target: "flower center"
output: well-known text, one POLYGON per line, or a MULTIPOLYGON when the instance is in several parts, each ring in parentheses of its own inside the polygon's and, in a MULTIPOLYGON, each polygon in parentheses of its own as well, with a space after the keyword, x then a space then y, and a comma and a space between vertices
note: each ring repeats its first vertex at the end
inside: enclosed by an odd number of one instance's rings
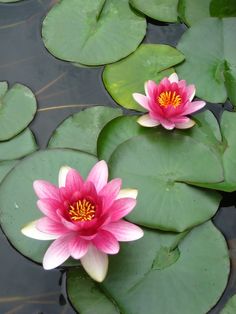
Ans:
POLYGON ((174 92, 169 91, 165 91, 160 94, 158 98, 158 103, 159 101, 160 106, 165 107, 165 108, 169 106, 173 106, 174 108, 178 107, 181 103, 182 100, 180 95, 177 94, 175 90, 174 92))
POLYGON ((71 220, 76 221, 82 222, 86 221, 90 221, 94 219, 96 210, 95 205, 86 199, 83 199, 76 202, 69 206, 69 208, 68 212, 70 216, 71 220))

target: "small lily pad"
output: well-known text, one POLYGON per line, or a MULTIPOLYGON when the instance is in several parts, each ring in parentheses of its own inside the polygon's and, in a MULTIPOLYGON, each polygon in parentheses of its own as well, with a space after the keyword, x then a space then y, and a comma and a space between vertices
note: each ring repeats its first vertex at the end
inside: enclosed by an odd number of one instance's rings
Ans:
POLYGON ((70 300, 77 311, 82 314, 94 313, 99 314, 133 313, 138 314, 148 313, 153 314, 173 313, 178 314, 192 314, 207 313, 216 303, 222 294, 226 286, 230 267, 227 245, 225 240, 221 233, 215 228, 210 221, 189 232, 181 241, 176 241, 179 254, 178 258, 169 265, 160 269, 153 268, 153 262, 158 259, 162 247, 171 248, 179 235, 146 230, 143 238, 135 242, 122 244, 120 254, 109 257, 110 263, 107 279, 102 284, 98 284, 89 279, 82 268, 69 270, 67 277, 67 289, 70 300))
POLYGON ((148 16, 154 19, 165 22, 177 22, 178 20, 178 14, 177 10, 178 4, 178 0, 145 0, 147 1, 139 0, 130 0, 130 4, 135 8, 143 13, 148 16))
POLYGON ((177 71, 180 77, 187 80, 188 83, 196 84, 197 96, 213 103, 224 103, 228 97, 233 104, 236 105, 236 72, 235 68, 236 64, 236 56, 235 52, 236 48, 235 34, 236 30, 236 18, 227 18, 223 19, 211 18, 207 18, 192 26, 182 37, 178 45, 178 49, 184 53, 186 60, 184 63, 177 67, 177 71))
POLYGON ((18 160, 12 160, 8 161, 0 161, 0 183, 13 167, 17 164, 18 160))
POLYGON ((37 149, 37 145, 35 141, 35 139, 32 132, 28 128, 12 139, 8 141, 2 142, 0 142, 0 161, 3 160, 9 160, 18 159, 23 157, 33 152, 37 149))
POLYGON ((64 121, 54 132, 48 144, 49 148, 70 148, 87 152, 96 155, 97 138, 102 128, 111 120, 122 114, 122 111, 119 109, 110 108, 101 106, 97 106, 85 110, 81 112, 75 114, 64 121))
POLYGON ((221 314, 235 314, 236 312, 236 295, 235 295, 231 297, 228 301, 223 309, 220 313, 221 314))
POLYGON ((139 192, 137 205, 135 209, 127 218, 133 222, 149 227, 164 230, 181 232, 201 223, 211 218, 217 210, 221 198, 219 194, 213 191, 200 189, 192 185, 201 185, 205 183, 216 183, 224 180, 221 160, 218 155, 205 145, 187 136, 166 132, 160 135, 158 134, 149 134, 137 136, 126 141, 118 146, 109 159, 110 174, 112 178, 121 177, 125 187, 137 188, 139 192))
POLYGON ((184 55, 174 48, 170 46, 166 45, 142 44, 134 53, 125 59, 113 64, 106 66, 103 73, 103 82, 108 92, 117 103, 126 108, 142 111, 145 110, 133 100, 132 93, 137 92, 144 93, 144 83, 148 80, 152 80, 159 82, 163 77, 168 76, 175 71, 172 67, 184 60, 184 55))
POLYGON ((44 20, 43 25, 42 34, 45 46, 52 54, 58 58, 87 65, 100 65, 115 62, 120 59, 125 57, 134 51, 140 43, 145 35, 146 29, 146 21, 144 17, 130 8, 128 0, 85 0, 62 0, 52 8, 44 20))
POLYGON ((68 165, 79 170, 82 175, 86 176, 91 168, 97 160, 94 156, 84 153, 71 150, 56 149, 40 151, 27 157, 17 164, 13 170, 9 173, 0 186, 0 206, 1 210, 0 221, 5 234, 14 247, 21 253, 32 260, 38 262, 42 262, 43 256, 50 243, 49 241, 41 241, 28 238, 21 233, 21 229, 30 222, 43 216, 41 212, 37 209, 36 204, 37 199, 32 186, 34 180, 39 179, 43 179, 51 182, 57 184, 58 173, 61 166, 68 165))
POLYGON ((25 129, 28 125, 33 119, 36 112, 36 100, 34 95, 30 89, 24 85, 18 84, 13 85, 10 89, 6 89, 6 82, 2 82, 0 86, 0 141, 4 141, 10 139, 25 129))

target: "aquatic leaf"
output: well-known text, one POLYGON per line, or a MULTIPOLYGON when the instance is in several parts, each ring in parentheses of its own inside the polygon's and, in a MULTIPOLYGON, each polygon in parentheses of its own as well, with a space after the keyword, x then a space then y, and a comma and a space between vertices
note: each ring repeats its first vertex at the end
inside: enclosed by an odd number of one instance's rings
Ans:
POLYGON ((236 1, 234 0, 211 0, 210 7, 210 12, 212 17, 218 17, 222 18, 223 17, 235 17, 236 15, 236 1))
POLYGON ((221 314, 235 314, 236 312, 236 295, 235 295, 231 297, 226 304, 223 309, 220 313, 221 314))
POLYGON ((17 164, 18 160, 12 160, 8 161, 0 161, 0 183, 13 167, 17 164))
POLYGON ((180 18, 189 26, 191 26, 201 20, 205 18, 210 17, 209 5, 210 5, 211 0, 179 0, 179 4, 178 9, 180 18))

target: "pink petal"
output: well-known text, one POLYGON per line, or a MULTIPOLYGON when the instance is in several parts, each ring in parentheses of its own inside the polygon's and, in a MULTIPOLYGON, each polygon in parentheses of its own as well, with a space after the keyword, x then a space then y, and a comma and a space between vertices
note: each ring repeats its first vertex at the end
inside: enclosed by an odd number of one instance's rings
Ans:
POLYGON ((115 221, 120 219, 129 214, 133 209, 136 205, 136 200, 132 198, 122 198, 115 201, 112 206, 109 210, 111 217, 112 221, 115 221))
POLYGON ((116 238, 109 232, 104 230, 100 230, 96 237, 92 240, 93 243, 96 248, 101 251, 107 254, 117 254, 119 250, 119 244, 116 238))
POLYGON ((154 120, 150 118, 149 114, 145 114, 147 115, 144 115, 139 118, 138 118, 137 122, 141 125, 145 127, 154 127, 159 125, 161 123, 158 121, 154 120))
POLYGON ((132 95, 135 101, 139 104, 144 108, 148 110, 149 108, 149 102, 147 97, 139 93, 133 93, 132 95))
POLYGON ((68 173, 71 168, 67 166, 64 166, 60 168, 58 178, 58 186, 61 187, 65 187, 66 178, 68 173))
POLYGON ((136 199, 138 195, 138 190, 136 189, 130 189, 126 188, 128 189, 121 189, 117 197, 117 199, 126 198, 131 198, 136 199))
POLYGON ((53 269, 64 263, 69 257, 70 255, 69 244, 71 237, 72 236, 64 236, 66 237, 61 237, 56 240, 50 245, 45 254, 43 260, 43 266, 45 270, 53 269))
POLYGON ((60 196, 59 189, 54 185, 49 182, 42 180, 36 180, 35 182, 34 180, 33 186, 36 194, 40 199, 47 198, 56 200, 60 201, 60 196))
POLYGON ((190 119, 189 120, 189 121, 181 123, 176 123, 175 126, 177 129, 187 129, 193 127, 195 125, 195 121, 194 121, 190 119))
POLYGON ((89 275, 91 278, 99 282, 101 282, 105 279, 108 269, 108 255, 98 250, 92 245, 91 244, 86 255, 85 253, 85 256, 81 258, 81 263, 85 270, 89 275))
POLYGON ((70 230, 67 229, 62 223, 54 221, 47 217, 42 217, 44 218, 39 219, 36 226, 38 229, 40 231, 48 234, 61 236, 69 232, 70 230))
POLYGON ((66 219, 64 211, 60 209, 58 209, 57 212, 57 214, 60 218, 60 220, 65 227, 66 228, 72 231, 78 231, 80 229, 79 226, 79 225, 69 221, 66 219))
POLYGON ((145 86, 145 92, 147 96, 151 98, 154 97, 155 93, 157 89, 157 85, 155 81, 149 80, 145 83, 144 88, 145 86))
POLYGON ((126 242, 127 241, 131 241, 139 239, 144 235, 143 230, 137 226, 133 224, 123 220, 121 220, 119 221, 110 223, 102 228, 108 231, 114 235, 118 241, 122 241, 126 242))
POLYGON ((161 124, 165 129, 170 130, 171 130, 175 128, 175 124, 167 120, 162 119, 164 120, 160 121, 161 124))
POLYGON ((52 199, 42 199, 37 201, 37 205, 41 212, 48 217, 55 221, 60 221, 59 217, 57 215, 56 211, 62 206, 61 203, 56 200, 52 199))
POLYGON ((96 188, 97 192, 98 192, 107 184, 108 176, 108 168, 106 163, 103 159, 102 161, 96 163, 95 165, 90 172, 88 176, 86 181, 88 182, 92 182, 96 188))
POLYGON ((72 193, 77 191, 81 191, 83 187, 83 179, 79 172, 74 169, 70 169, 67 175, 66 180, 66 188, 70 190, 71 192, 72 193))
POLYGON ((187 115, 195 112, 199 110, 205 106, 206 104, 206 102, 202 101, 195 101, 193 102, 189 102, 186 107, 187 108, 183 111, 182 115, 187 115))
POLYGON ((190 102, 191 102, 194 97, 196 92, 195 85, 191 84, 192 85, 187 86, 187 97, 190 102))
POLYGON ((168 78, 168 79, 171 83, 175 83, 173 82, 178 83, 179 79, 178 80, 178 75, 176 73, 172 73, 168 78))
POLYGON ((87 253, 88 249, 88 241, 81 239, 76 236, 76 237, 73 238, 70 243, 70 255, 75 259, 79 259, 85 255, 87 253))
POLYGON ((175 123, 173 124, 180 123, 188 123, 190 120, 190 118, 182 116, 183 117, 173 117, 171 120, 171 122, 175 123))
POLYGON ((112 180, 107 184, 103 187, 103 188, 99 193, 99 197, 103 197, 103 206, 106 208, 110 207, 116 198, 120 190, 122 184, 122 180, 118 178, 112 180))
POLYGON ((28 237, 31 238, 39 240, 47 240, 45 241, 57 239, 60 236, 56 235, 46 234, 46 233, 39 231, 37 227, 36 227, 38 220, 34 221, 33 221, 25 226, 25 227, 21 229, 22 234, 23 234, 28 237))

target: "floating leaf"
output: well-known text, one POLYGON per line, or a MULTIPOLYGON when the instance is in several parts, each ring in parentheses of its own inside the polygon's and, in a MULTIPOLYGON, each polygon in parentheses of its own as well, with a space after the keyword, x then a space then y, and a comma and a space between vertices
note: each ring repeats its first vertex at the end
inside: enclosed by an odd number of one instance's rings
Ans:
POLYGON ((18 160, 12 160, 10 161, 1 161, 0 164, 0 184, 1 182, 10 170, 17 164, 18 160))
POLYGON ((173 263, 164 268, 158 270, 153 267, 153 262, 157 259, 162 247, 172 247, 178 235, 146 230, 143 238, 137 241, 123 244, 118 255, 108 257, 110 261, 108 277, 102 284, 98 284, 89 279, 82 269, 70 270, 67 277, 67 285, 69 298, 78 312, 82 314, 94 313, 96 307, 96 314, 131 313, 141 314, 145 313, 152 314, 174 313, 179 314, 196 314, 208 312, 217 302, 226 286, 230 267, 227 245, 221 233, 214 227, 212 223, 208 222, 194 229, 178 244, 179 258, 173 263))
POLYGON ((37 149, 37 145, 35 141, 35 139, 31 131, 28 128, 12 139, 8 141, 2 142, 0 142, 0 161, 3 160, 9 160, 18 159, 27 155, 33 152, 37 149))
POLYGON ((199 142, 189 137, 167 132, 160 135, 156 134, 137 136, 119 145, 112 155, 109 161, 110 172, 111 178, 121 177, 126 188, 133 187, 139 190, 138 203, 135 209, 128 217, 129 220, 148 227, 180 232, 205 221, 213 216, 218 208, 220 197, 218 193, 197 188, 191 185, 197 184, 222 182, 223 178, 223 172, 220 158, 206 146, 199 142))
POLYGON ((19 133, 26 128, 28 124, 32 121, 36 111, 36 100, 34 95, 31 90, 27 87, 20 84, 16 84, 8 90, 6 88, 6 82, 2 82, 0 86, 0 141, 8 140, 19 133))
POLYGON ((179 4, 178 8, 179 12, 179 15, 184 22, 189 26, 191 26, 197 22, 207 17, 210 17, 209 5, 210 5, 211 0, 179 0, 179 4))
POLYGON ((97 106, 85 110, 81 112, 75 114, 64 121, 54 132, 48 146, 51 148, 70 148, 79 150, 87 152, 96 155, 97 140, 99 133, 104 126, 111 120, 122 114, 122 111, 119 109, 110 108, 101 106, 97 106))
POLYGON ((107 90, 114 100, 125 108, 133 109, 141 111, 145 110, 133 100, 132 93, 137 92, 144 93, 144 83, 148 80, 153 80, 159 82, 163 77, 168 76, 174 72, 173 66, 183 61, 184 57, 182 53, 170 46, 165 45, 143 44, 131 55, 125 59, 117 63, 111 65, 107 65, 103 73, 103 81, 107 90))
POLYGON ((194 83, 196 86, 198 96, 210 102, 217 103, 224 103, 228 96, 234 105, 236 105, 236 69, 236 56, 235 52, 236 48, 235 34, 236 30, 236 18, 216 19, 218 18, 207 18, 192 26, 192 27, 184 33, 177 47, 185 54, 186 60, 182 65, 178 66, 177 71, 181 78, 186 79, 190 83, 194 83))
POLYGON ((51 9, 43 23, 42 35, 46 48, 55 56, 64 60, 81 63, 87 65, 100 65, 115 62, 120 59, 125 57, 134 51, 140 43, 145 35, 146 29, 146 22, 144 17, 139 15, 130 8, 128 0, 89 0, 85 1, 81 0, 62 0, 51 9))
POLYGON ((58 173, 61 166, 68 165, 79 170, 83 176, 87 175, 91 167, 95 164, 97 160, 94 156, 84 153, 71 150, 61 149, 54 149, 50 150, 37 152, 24 159, 9 173, 0 186, 0 202, 1 214, 0 218, 2 227, 7 237, 14 247, 22 254, 36 262, 41 262, 44 254, 49 245, 49 241, 40 241, 28 238, 21 233, 21 230, 24 226, 32 221, 42 217, 41 212, 37 209, 36 204, 37 199, 32 186, 34 180, 39 179, 43 179, 51 182, 57 184, 58 173))
POLYGON ((210 10, 211 16, 216 17, 221 17, 219 18, 226 17, 235 17, 236 15, 236 1, 234 0, 211 0, 210 6, 210 10))
POLYGON ((221 314, 235 314, 236 312, 236 295, 235 295, 231 297, 228 301, 223 309, 220 313, 221 314))
POLYGON ((178 20, 178 11, 177 13, 178 0, 147 0, 145 1, 141 0, 130 0, 130 4, 135 8, 143 13, 148 16, 154 19, 165 22, 177 22, 178 20))

